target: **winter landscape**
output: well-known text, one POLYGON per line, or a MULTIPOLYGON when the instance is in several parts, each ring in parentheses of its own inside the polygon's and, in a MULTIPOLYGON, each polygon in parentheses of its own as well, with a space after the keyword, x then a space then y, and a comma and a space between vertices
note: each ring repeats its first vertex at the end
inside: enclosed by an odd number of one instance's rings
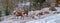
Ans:
POLYGON ((0 0, 0 23, 60 23, 60 0, 0 0))

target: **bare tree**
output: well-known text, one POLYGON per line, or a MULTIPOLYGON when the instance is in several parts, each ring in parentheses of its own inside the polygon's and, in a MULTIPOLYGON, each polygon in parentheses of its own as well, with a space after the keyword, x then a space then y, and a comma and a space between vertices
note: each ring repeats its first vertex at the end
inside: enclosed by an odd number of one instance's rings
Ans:
POLYGON ((18 0, 2 0, 2 4, 4 9, 5 9, 6 14, 9 15, 13 10, 15 6, 18 2, 18 0))

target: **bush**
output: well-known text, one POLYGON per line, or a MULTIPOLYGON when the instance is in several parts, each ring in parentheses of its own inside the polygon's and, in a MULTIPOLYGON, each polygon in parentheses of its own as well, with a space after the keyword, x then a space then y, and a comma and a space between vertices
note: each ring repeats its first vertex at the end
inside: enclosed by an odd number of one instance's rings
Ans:
POLYGON ((60 14, 60 12, 55 12, 52 14, 60 14))
POLYGON ((0 12, 0 18, 1 16, 1 10, 0 12))
POLYGON ((5 15, 8 16, 9 15, 9 11, 7 10, 5 10, 5 15))

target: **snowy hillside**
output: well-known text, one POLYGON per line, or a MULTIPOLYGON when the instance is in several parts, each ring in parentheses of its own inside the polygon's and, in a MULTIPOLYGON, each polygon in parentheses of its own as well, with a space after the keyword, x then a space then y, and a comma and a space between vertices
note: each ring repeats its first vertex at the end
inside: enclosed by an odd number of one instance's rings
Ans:
POLYGON ((53 15, 46 17, 42 19, 32 21, 28 22, 25 23, 60 23, 60 14, 53 14, 53 15))
POLYGON ((57 11, 49 11, 48 8, 43 8, 42 10, 38 10, 34 12, 40 13, 38 12, 41 11, 46 10, 50 12, 50 14, 47 14, 43 15, 36 20, 37 19, 32 19, 30 15, 34 14, 33 13, 33 11, 29 11, 29 17, 24 16, 24 21, 23 19, 19 17, 19 19, 15 18, 17 17, 13 15, 1 17, 2 21, 0 21, 0 23, 54 23, 58 22, 59 23, 60 19, 60 14, 52 14, 55 12, 60 12, 60 8, 59 7, 57 8, 56 6, 57 11))

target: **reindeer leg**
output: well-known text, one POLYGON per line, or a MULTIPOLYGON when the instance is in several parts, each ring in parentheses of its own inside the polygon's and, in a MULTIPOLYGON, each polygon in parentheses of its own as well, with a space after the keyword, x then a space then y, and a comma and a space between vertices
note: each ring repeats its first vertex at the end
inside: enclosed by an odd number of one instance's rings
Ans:
POLYGON ((24 20, 24 17, 22 15, 21 18, 22 19, 24 20))
POLYGON ((22 16, 22 17, 24 21, 24 16, 22 16))
POLYGON ((18 15, 17 18, 18 20, 18 15))

